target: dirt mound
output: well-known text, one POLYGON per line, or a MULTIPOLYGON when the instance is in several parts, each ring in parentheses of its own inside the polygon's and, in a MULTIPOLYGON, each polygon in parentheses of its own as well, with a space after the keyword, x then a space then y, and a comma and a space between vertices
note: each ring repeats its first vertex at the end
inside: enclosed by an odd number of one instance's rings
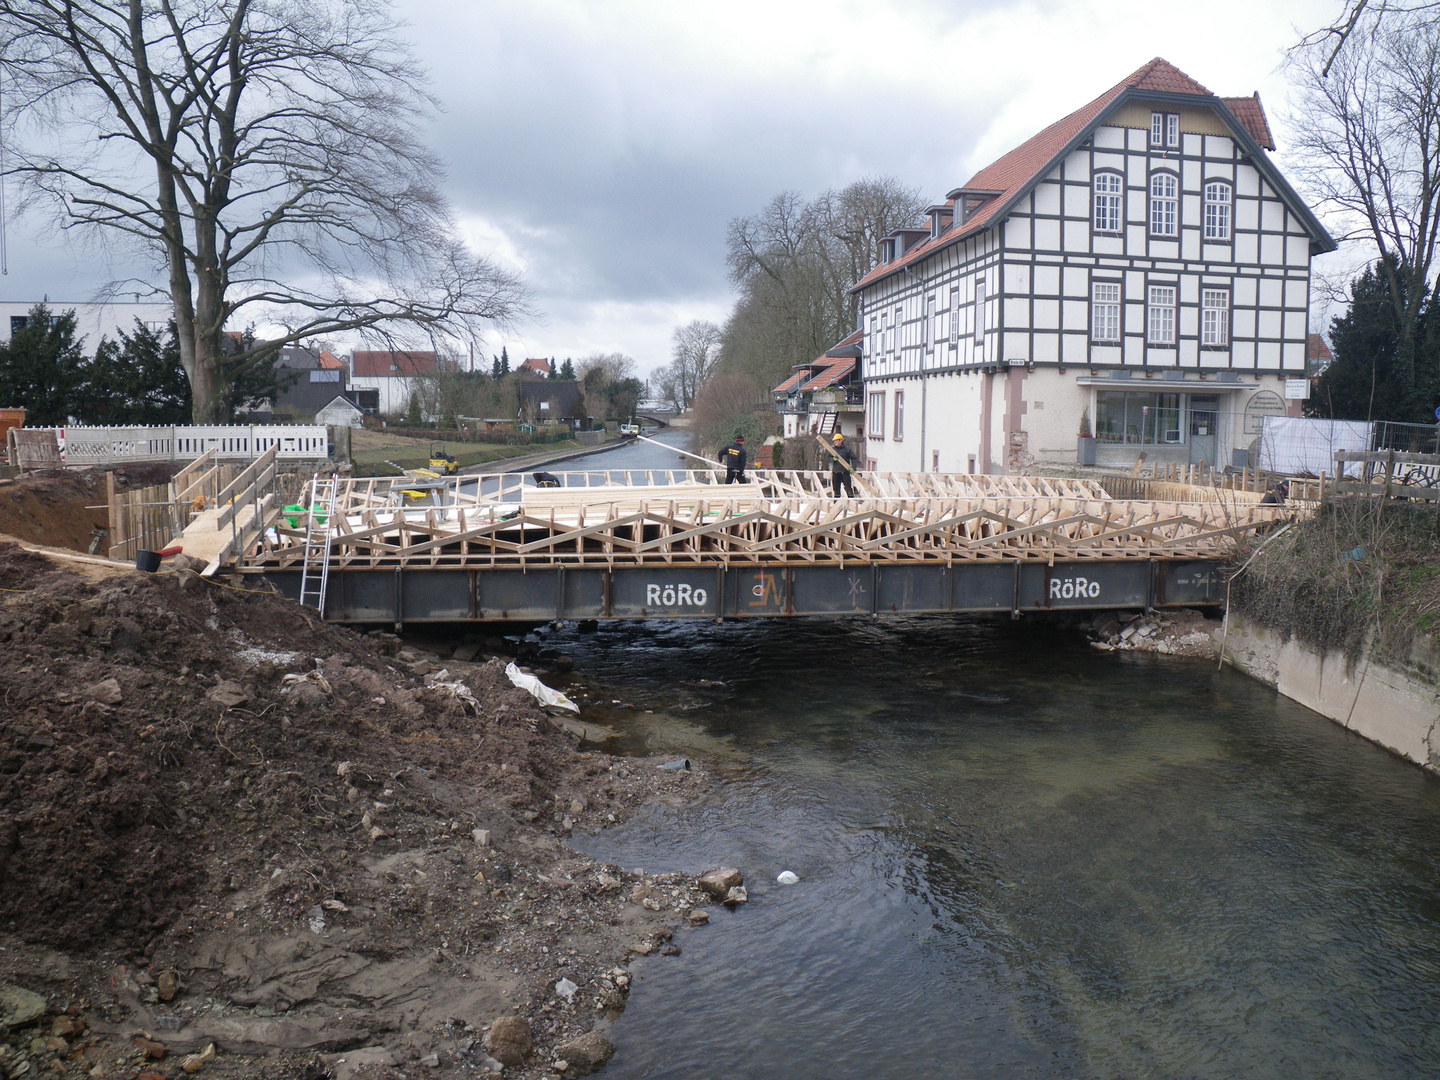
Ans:
MULTIPOLYGON (((0 483, 0 532, 34 543, 86 552, 94 529, 106 529, 108 520, 105 472, 96 468, 35 474, 0 483)), ((117 488, 123 490, 166 483, 175 470, 169 463, 144 463, 114 469, 117 488)))
MULTIPOLYGON (((137 1030, 187 1052, 215 1040, 223 1053, 310 1052, 383 1043, 399 1054, 430 1029, 460 1022, 478 1049, 482 1027, 503 1010, 535 1010, 537 1041, 554 1042, 589 1028, 598 1012, 623 1008, 624 985, 608 968, 626 955, 617 938, 654 934, 661 904, 622 900, 635 875, 594 866, 559 843, 570 829, 623 818, 641 801, 695 790, 698 778, 585 752, 504 676, 502 662, 399 665, 394 639, 322 624, 308 611, 249 582, 211 583, 183 567, 151 576, 127 571, 94 582, 11 544, 0 544, 0 588, 0 617, 0 855, 0 935, 12 962, 0 962, 0 983, 59 948, 78 972, 51 985, 66 1000, 105 1004, 84 1030, 125 1040, 137 1030), (166 970, 189 989, 173 1005, 161 1000, 150 972, 166 970), (555 1009, 553 984, 561 974, 585 990, 555 1009), (546 952, 570 944, 560 967, 546 952)), ((672 919, 697 901, 687 885, 671 882, 663 907, 672 919)), ((467 1076, 478 1059, 454 1059, 467 1076)))

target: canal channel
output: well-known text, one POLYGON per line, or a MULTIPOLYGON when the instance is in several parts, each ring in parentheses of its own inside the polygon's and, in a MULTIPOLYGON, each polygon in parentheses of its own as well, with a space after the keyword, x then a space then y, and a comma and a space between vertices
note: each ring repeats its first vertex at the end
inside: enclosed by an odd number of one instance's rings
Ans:
MULTIPOLYGON (((592 634, 571 626, 546 637, 625 704, 589 710, 621 731, 631 753, 688 756, 715 777, 714 795, 698 805, 656 805, 623 826, 571 840, 589 855, 653 874, 734 865, 745 872, 751 902, 677 935, 682 955, 641 960, 629 1008, 608 1032, 619 1050, 605 1077, 1128 1077, 1420 1078, 1440 1075, 1440 784, 1420 771, 1242 675, 1205 661, 1093 652, 1073 633, 1046 621, 922 616, 729 623, 604 623, 592 634), (787 869, 801 880, 786 887, 774 879, 787 869)), ((623 467, 669 466, 636 446, 623 467)))

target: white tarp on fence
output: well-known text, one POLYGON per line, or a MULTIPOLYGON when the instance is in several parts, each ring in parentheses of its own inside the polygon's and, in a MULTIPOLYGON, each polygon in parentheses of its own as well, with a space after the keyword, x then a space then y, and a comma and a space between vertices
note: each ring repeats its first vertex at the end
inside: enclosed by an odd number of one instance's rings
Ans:
POLYGON ((305 461, 325 460, 328 456, 327 428, 322 425, 212 425, 196 426, 73 427, 54 429, 63 449, 63 456, 67 465, 103 465, 123 462, 191 460, 214 448, 219 459, 253 460, 274 447, 280 460, 305 461))
MULTIPOLYGON (((1258 454, 1258 467, 1262 470, 1289 476, 1318 476, 1322 471, 1328 476, 1335 476, 1337 467, 1334 456, 1337 451, 1367 451, 1371 448, 1374 426, 1372 422, 1287 417, 1267 414, 1264 418, 1258 454)), ((1346 463, 1346 475, 1359 476, 1359 466, 1355 463, 1346 463)))

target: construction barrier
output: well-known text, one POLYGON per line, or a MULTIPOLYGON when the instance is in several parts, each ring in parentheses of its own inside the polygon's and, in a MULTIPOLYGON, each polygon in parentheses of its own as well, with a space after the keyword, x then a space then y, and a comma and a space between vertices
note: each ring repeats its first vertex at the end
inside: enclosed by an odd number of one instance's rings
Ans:
POLYGON ((219 459, 252 460, 274 449, 280 461, 322 461, 329 457, 327 429, 324 425, 204 425, 188 426, 75 427, 27 430, 52 430, 61 446, 65 465, 109 465, 130 462, 192 460, 212 450, 219 459))

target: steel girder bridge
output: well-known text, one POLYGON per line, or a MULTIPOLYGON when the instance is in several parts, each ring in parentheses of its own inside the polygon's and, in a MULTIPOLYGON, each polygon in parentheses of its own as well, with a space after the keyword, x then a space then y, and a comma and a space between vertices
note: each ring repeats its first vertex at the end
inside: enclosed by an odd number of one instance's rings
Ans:
MULTIPOLYGON (((757 472, 748 484, 723 485, 710 472, 636 470, 559 473, 562 487, 537 488, 525 476, 318 480, 295 509, 282 511, 270 496, 252 495, 253 512, 230 514, 230 539, 211 568, 267 577, 282 593, 319 607, 327 620, 349 623, 491 622, 634 618, 723 618, 937 612, 1010 612, 1207 606, 1224 602, 1222 564, 1236 549, 1298 511, 1259 504, 1255 493, 1180 484, 1160 485, 1164 498, 1114 500, 1093 480, 860 472, 860 497, 832 499, 825 472, 757 472)), ((202 541, 214 527, 202 513, 184 536, 202 541)))

